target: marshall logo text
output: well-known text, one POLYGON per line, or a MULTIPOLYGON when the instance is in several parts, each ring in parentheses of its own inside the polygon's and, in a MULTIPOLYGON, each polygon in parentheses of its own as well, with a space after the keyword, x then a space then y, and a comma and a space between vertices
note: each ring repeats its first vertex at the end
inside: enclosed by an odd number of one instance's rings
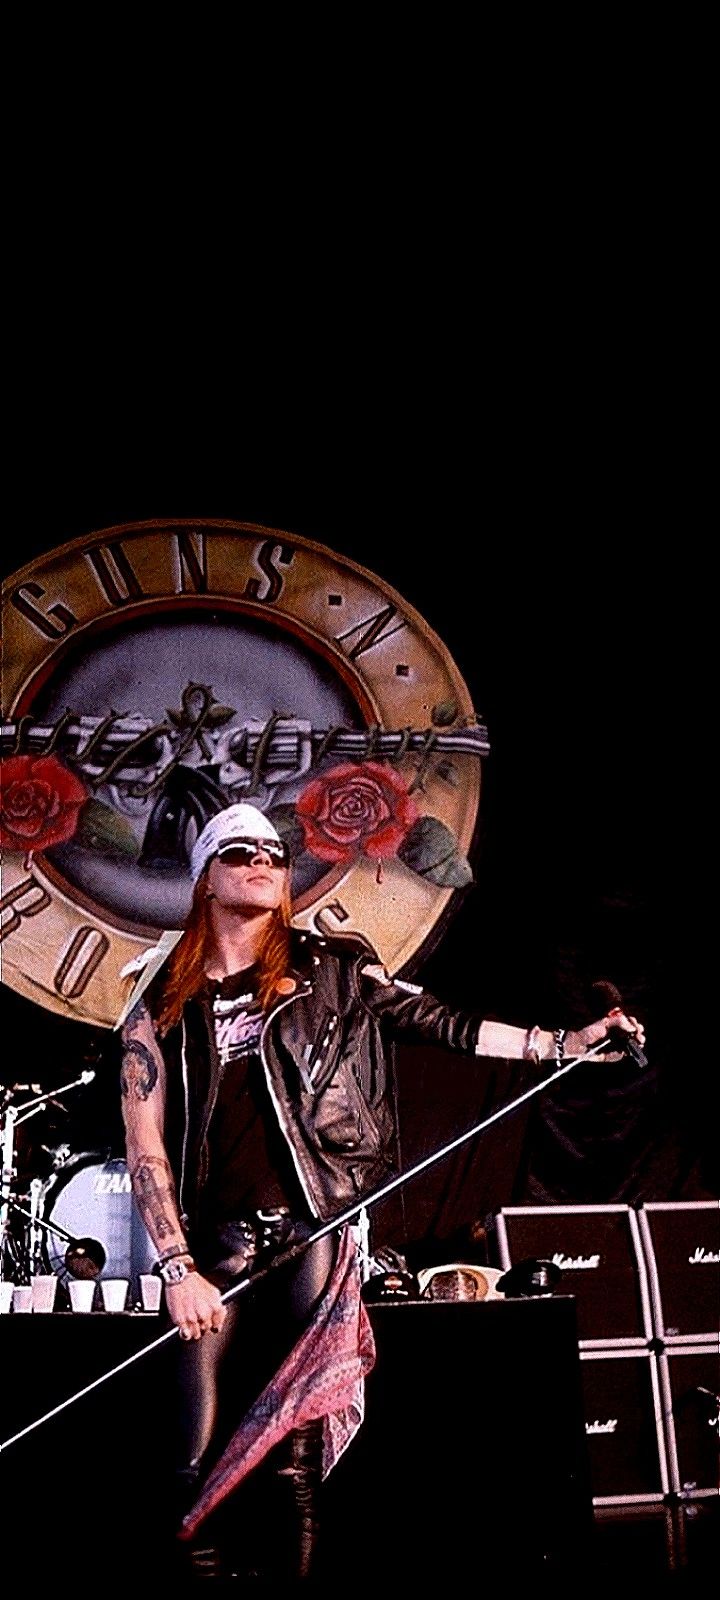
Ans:
POLYGON ((563 1270, 580 1270, 595 1269, 599 1267, 601 1258, 598 1253, 587 1257, 581 1255, 573 1258, 557 1251, 552 1257, 552 1262, 563 1270))

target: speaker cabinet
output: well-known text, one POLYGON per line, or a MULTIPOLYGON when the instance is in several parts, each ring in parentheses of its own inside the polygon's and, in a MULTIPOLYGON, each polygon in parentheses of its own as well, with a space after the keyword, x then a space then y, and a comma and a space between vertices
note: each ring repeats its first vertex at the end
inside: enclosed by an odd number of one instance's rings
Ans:
POLYGON ((684 1499, 717 1497, 720 1493, 720 1348, 701 1344, 696 1346, 667 1346, 660 1359, 667 1438, 671 1490, 684 1499))
POLYGON ((661 1502, 669 1489, 669 1476, 663 1428, 663 1402, 657 1356, 650 1350, 614 1346, 600 1350, 581 1351, 581 1365, 586 1438, 588 1442, 593 1505, 604 1506, 661 1502))
POLYGON ((397 1584, 467 1581, 475 1588, 490 1577, 529 1578, 572 1569, 572 1562, 583 1561, 592 1518, 575 1308, 572 1296, 509 1301, 384 1303, 368 1307, 378 1348, 376 1364, 366 1381, 365 1422, 325 1483, 328 1574, 347 1572, 349 1559, 355 1577, 387 1588, 397 1584))
POLYGON ((626 1205, 578 1205, 504 1208, 496 1215, 495 1226, 500 1264, 506 1268, 519 1260, 535 1257, 552 1260, 562 1271, 562 1291, 576 1297, 580 1348, 592 1349, 613 1341, 628 1347, 644 1345, 653 1335, 648 1281, 636 1213, 626 1205))
POLYGON ((647 1203, 638 1210, 638 1221, 646 1260, 656 1336, 666 1341, 718 1345, 720 1324, 720 1201, 647 1203))

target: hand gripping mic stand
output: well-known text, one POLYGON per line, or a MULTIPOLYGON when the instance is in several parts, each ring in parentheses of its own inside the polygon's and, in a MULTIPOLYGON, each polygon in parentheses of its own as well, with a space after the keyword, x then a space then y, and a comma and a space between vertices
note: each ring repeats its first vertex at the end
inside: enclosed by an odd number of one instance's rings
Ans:
MULTIPOLYGON (((402 1186, 524 1103, 543 1091, 577 1066, 597 1056, 608 1044, 604 1037, 600 1043, 585 1053, 566 1062, 548 1077, 426 1157, 406 1172, 397 1175, 376 1189, 359 1198, 350 1206, 318 1227, 306 1238, 275 1256, 269 1264, 224 1292, 221 1298, 224 1304, 234 1299, 250 1287, 254 1287, 277 1268, 296 1258, 317 1241, 347 1224, 398 1188, 402 1186)), ((158 1338, 133 1354, 0 1444, 0 1450, 8 1448, 101 1385, 178 1335, 178 1327, 172 1327, 158 1338)))

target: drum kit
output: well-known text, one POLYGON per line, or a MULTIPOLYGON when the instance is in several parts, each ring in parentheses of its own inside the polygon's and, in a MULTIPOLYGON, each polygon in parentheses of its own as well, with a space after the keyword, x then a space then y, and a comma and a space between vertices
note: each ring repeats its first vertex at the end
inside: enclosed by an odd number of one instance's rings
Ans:
POLYGON ((54 1274, 58 1279, 57 1310, 68 1308, 67 1286, 72 1279, 127 1280, 131 1286, 131 1304, 138 1301, 140 1275, 150 1273, 157 1253, 134 1202, 125 1159, 100 1150, 74 1150, 68 1141, 34 1147, 45 1155, 44 1170, 35 1175, 18 1161, 18 1129, 53 1106, 64 1112, 63 1096, 92 1082, 96 1072, 85 1070, 74 1081, 48 1093, 37 1083, 17 1083, 0 1089, 0 1280, 18 1286, 29 1284, 36 1275, 54 1274))

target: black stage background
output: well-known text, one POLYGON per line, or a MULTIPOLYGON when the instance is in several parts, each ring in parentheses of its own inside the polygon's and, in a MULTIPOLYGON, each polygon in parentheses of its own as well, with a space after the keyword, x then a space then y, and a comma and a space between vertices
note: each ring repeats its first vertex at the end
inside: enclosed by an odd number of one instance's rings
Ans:
MULTIPOLYGON (((453 1257, 472 1224, 503 1203, 707 1198, 719 1194, 713 989, 702 975, 710 832, 702 799, 715 791, 699 757, 714 748, 714 706, 695 716, 709 673, 708 521, 703 483, 709 431, 707 357, 707 112, 695 36, 691 71, 675 19, 668 51, 662 26, 593 28, 592 44, 541 16, 543 48, 512 18, 512 49, 464 50, 432 20, 431 48, 367 28, 373 65, 354 94, 348 66, 299 71, 273 16, 272 68, 225 51, 194 37, 190 74, 172 65, 166 27, 157 67, 151 29, 127 31, 130 60, 116 89, 107 53, 64 29, 59 51, 34 38, 19 134, 11 146, 2 513, 4 575, 56 545, 102 527, 154 517, 228 517, 295 532, 347 554, 396 587, 448 646, 490 731, 472 889, 415 977, 447 998, 521 1024, 582 1021, 588 981, 608 977, 647 1024, 649 1068, 594 1067, 412 1187, 386 1235, 413 1239, 418 1255, 453 1257)), ((84 1524, 102 1505, 106 1454, 120 1438, 109 1492, 122 1479, 117 1568, 122 1589, 148 1590, 131 1552, 145 1549, 159 1489, 147 1479, 160 1438, 147 1368, 136 1408, 127 1388, 101 1390, 98 1412, 77 1408, 8 1455, 11 1564, 106 1591, 115 1559, 102 1522, 84 1524)), ((138 1318, 28 1319, 32 1340, 13 1316, 5 1321, 4 1404, 31 1415, 60 1378, 60 1351, 69 1356, 62 1393, 105 1367, 110 1343, 139 1337, 138 1318), (58 1335, 54 1368, 40 1347, 58 1335)), ((397 1064, 405 1163, 505 1094, 509 1070, 406 1054, 397 1064)), ((31 1072, 50 1087, 75 1075, 97 1040, 0 989, 0 1081, 31 1072)), ((505 1433, 494 1368, 466 1362, 483 1386, 467 1452, 487 1477, 498 1440, 481 1413, 487 1389, 519 1514, 497 1516, 497 1496, 463 1508, 481 1582, 489 1550, 517 1554, 532 1494, 505 1433)), ((336 1589, 351 1588, 354 1557, 383 1590, 382 1556, 393 1536, 417 1546, 424 1530, 402 1497, 404 1463, 389 1506, 362 1491, 344 1523, 349 1539, 336 1589), (380 1560, 371 1552, 381 1518, 380 1560)), ((121 1146, 114 1063, 109 1053, 103 1072, 47 1134, 82 1151, 121 1146)), ((600 1592, 658 1594, 657 1578, 632 1527, 600 1592)), ((571 1592, 592 1589, 592 1563, 578 1562, 571 1592)), ((548 1402, 534 1367, 528 1408, 548 1402)), ((446 1468, 431 1439, 430 1479, 446 1468)), ((512 1349, 514 1369, 525 1384, 524 1351, 512 1349)), ((303 14, 302 43, 321 44, 303 14)), ((432 1377, 453 1377, 451 1351, 432 1377)))
MULTIPOLYGON (((622 474, 621 458, 600 477, 600 439, 567 469, 561 458, 512 462, 506 445, 469 501, 469 461, 454 479, 412 457, 390 472, 389 437, 342 448, 337 431, 310 451, 307 423, 291 449, 288 428, 278 436, 277 459, 259 421, 235 450, 227 421, 225 434, 188 465, 179 447, 130 430, 117 448, 92 428, 79 458, 58 459, 4 551, 21 562, 88 531, 157 515, 221 515, 298 533, 348 555, 394 586, 418 610, 450 650, 490 731, 491 755, 485 759, 473 888, 464 892, 436 947, 408 974, 447 999, 520 1024, 572 1025, 587 1018, 590 981, 610 978, 648 1031, 648 1070, 606 1065, 572 1075, 505 1126, 407 1190, 403 1218, 394 1213, 381 1230, 432 1252, 437 1237, 453 1251, 477 1219, 506 1203, 702 1198, 717 1194, 709 1063, 686 1029, 685 959, 688 928, 681 885, 688 855, 680 735, 684 666, 675 624, 684 596, 676 570, 636 537, 638 483, 622 474)), ((31 1073, 49 1088, 70 1078, 99 1049, 100 1074, 44 1142, 67 1138, 75 1149, 123 1149, 115 1095, 115 1052, 107 1034, 59 1018, 2 987, 3 1079, 31 1073)), ((449 1138, 477 1119, 478 1104, 495 1107, 513 1086, 501 1068, 482 1089, 465 1065, 403 1050, 397 1063, 403 1166, 425 1151, 439 1131, 449 1138)))
MULTIPOLYGON (((447 999, 523 1025, 583 1021, 590 981, 609 978, 647 1025, 649 1067, 603 1066, 566 1078, 561 1087, 419 1180, 377 1218, 374 1242, 407 1245, 413 1262, 484 1258, 486 1219, 498 1206, 528 1202, 597 1202, 707 1198, 720 1191, 714 1133, 716 1069, 705 1043, 711 1023, 694 970, 702 942, 685 887, 703 868, 705 842, 695 816, 690 719, 696 672, 684 621, 696 588, 693 539, 668 427, 652 427, 662 402, 637 427, 637 394, 620 393, 606 356, 594 351, 597 395, 570 357, 548 394, 549 344, 530 384, 527 360, 487 383, 476 418, 459 403, 430 402, 420 351, 414 354, 418 391, 410 411, 400 405, 410 381, 385 391, 367 369, 357 379, 373 390, 372 408, 342 409, 349 376, 337 387, 338 407, 309 405, 302 383, 207 408, 212 385, 188 386, 177 363, 150 386, 143 362, 108 379, 108 349, 101 340, 95 368, 86 363, 81 410, 65 417, 58 383, 23 452, 19 503, 2 560, 7 574, 45 549, 106 526, 153 517, 223 516, 295 532, 351 556, 398 589, 448 646, 491 733, 474 860, 477 882, 413 977, 447 999)), ((113 1519, 123 1528, 134 1457, 145 1489, 161 1436, 146 1408, 136 1408, 125 1433, 104 1416, 101 1406, 83 1412, 73 1458, 73 1414, 23 1444, 9 1466, 26 1551, 35 1507, 54 1543, 43 1559, 50 1573, 57 1553, 83 1549, 85 1497, 115 1440, 122 1491, 113 1519), (55 1535, 51 1494, 57 1480, 65 1482, 55 1535)), ((5 987, 0 992, 3 1081, 31 1072, 49 1087, 73 1078, 99 1043, 103 1064, 97 1079, 47 1131, 49 1144, 68 1139, 75 1151, 121 1150, 114 1049, 106 1038, 29 1005, 5 987)), ((535 1481, 528 1498, 522 1463, 504 1428, 506 1384, 495 1359, 462 1369, 476 1409, 457 1437, 484 1471, 484 1504, 461 1502, 483 1568, 489 1551, 516 1571, 531 1502, 547 1507, 535 1481), (488 1434, 485 1407, 495 1393, 497 1427, 488 1434)), ((405 1165, 506 1098, 518 1070, 407 1050, 397 1060, 402 1158, 405 1165)), ((379 1559, 418 1537, 412 1511, 377 1501, 373 1470, 346 1513, 367 1583, 375 1526, 382 1523, 379 1559)), ((55 1369, 31 1373, 7 1339, 7 1371, 32 1415, 55 1369)), ((119 1560, 120 1580, 150 1539, 145 1509, 160 1492, 153 1482, 135 1517, 132 1543, 119 1560)), ((86 1535, 96 1581, 104 1581, 105 1511, 86 1535)), ((535 1348, 526 1409, 547 1398, 535 1348)), ((86 1378, 106 1365, 99 1342, 85 1364, 79 1338, 74 1347, 86 1378)), ((427 1465, 429 1484, 447 1460, 433 1432, 427 1465)), ((412 1370, 425 1356, 413 1337, 406 1352, 412 1370)), ((438 1525, 429 1535, 436 1560, 445 1548, 438 1525)), ((382 1453, 393 1409, 378 1417, 382 1453)), ((61 1392, 75 1386, 71 1362, 61 1392)), ((632 1542, 643 1575, 645 1550, 632 1542)), ((455 1353, 434 1374, 451 1373, 455 1353)), ((580 1558, 585 1583, 593 1566, 580 1558)))
MULTIPOLYGON (((678 975, 693 937, 678 898, 689 855, 683 765, 679 749, 684 668, 677 623, 685 601, 682 577, 649 536, 665 483, 664 526, 673 512, 672 484, 649 442, 633 464, 627 441, 607 427, 591 439, 568 419, 569 455, 542 428, 517 458, 497 418, 479 452, 464 433, 454 458, 445 431, 441 455, 422 453, 430 430, 395 455, 389 426, 348 443, 337 420, 314 437, 311 417, 294 431, 290 402, 262 420, 241 407, 214 436, 198 411, 177 437, 153 433, 147 410, 120 428, 118 444, 85 412, 82 440, 48 434, 44 472, 3 558, 17 551, 15 566, 86 531, 154 516, 226 516, 302 534, 354 558, 394 586, 422 614, 451 651, 490 733, 474 859, 476 885, 463 894, 441 938, 410 975, 445 998, 524 1025, 572 1025, 588 1018, 588 987, 595 978, 611 979, 647 1026, 649 1067, 641 1074, 629 1064, 582 1069, 497 1131, 418 1182, 378 1225, 383 1241, 408 1244, 418 1257, 468 1246, 469 1231, 500 1204, 702 1198, 718 1193, 713 1157, 710 1069, 703 1051, 686 1030, 686 990, 678 975), (659 475, 645 508, 640 499, 651 457, 659 475)), ((68 1080, 99 1047, 102 1070, 44 1142, 68 1139, 75 1150, 121 1150, 114 1040, 41 1010, 2 987, 3 1079, 29 1073, 49 1087, 68 1080)), ((503 1066, 488 1075, 440 1053, 400 1050, 398 1061, 401 1156, 404 1165, 508 1096, 514 1080, 503 1066)))
MULTIPOLYGON (((708 987, 700 978, 708 846, 701 756, 714 748, 714 706, 695 716, 709 673, 705 496, 707 307, 706 96, 685 104, 682 40, 612 33, 569 55, 564 31, 543 30, 542 46, 490 48, 490 72, 455 41, 420 40, 420 71, 408 73, 405 29, 396 51, 407 123, 370 42, 377 125, 344 73, 306 78, 273 52, 273 130, 256 94, 238 96, 233 57, 200 51, 203 118, 188 117, 176 84, 157 90, 133 43, 128 75, 140 112, 132 116, 101 74, 47 95, 57 112, 28 183, 20 160, 12 170, 2 554, 6 575, 42 551, 101 527, 153 517, 228 517, 304 534, 358 560, 401 591, 449 647, 491 732, 476 858, 477 882, 418 976, 441 994, 524 1024, 579 1020, 589 979, 610 978, 647 1024, 650 1067, 642 1077, 624 1068, 570 1079, 530 1117, 482 1195, 482 1205, 530 1199, 592 1201, 714 1196, 720 1187, 712 1130, 717 1078, 708 987)), ((21 1059, 56 1082, 76 1069, 87 1039, 2 991, 3 1078, 21 1059)), ((106 1137, 111 1071, 79 1110, 73 1139, 92 1149, 106 1137)), ((423 1141, 424 1082, 418 1113, 405 1153, 423 1141)))

